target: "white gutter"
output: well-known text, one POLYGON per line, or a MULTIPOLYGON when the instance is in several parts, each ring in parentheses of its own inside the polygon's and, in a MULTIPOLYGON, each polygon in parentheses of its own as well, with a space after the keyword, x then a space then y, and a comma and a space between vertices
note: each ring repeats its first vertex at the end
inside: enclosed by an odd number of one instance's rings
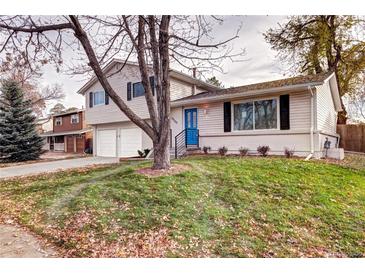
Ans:
POLYGON ((174 101, 171 102, 171 107, 177 107, 184 106, 188 105, 201 104, 209 102, 220 101, 228 99, 232 99, 252 96, 261 95, 269 93, 282 92, 291 92, 304 90, 312 86, 321 85, 323 82, 316 82, 314 83, 310 83, 310 85, 308 83, 274 88, 255 90, 240 92, 235 93, 231 94, 224 94, 220 95, 203 97, 196 99, 193 98, 189 99, 174 101))
POLYGON ((305 161, 307 161, 313 157, 314 151, 314 93, 311 86, 308 86, 308 90, 309 90, 311 95, 310 104, 310 153, 305 159, 305 161))
POLYGON ((92 129, 90 128, 84 128, 86 129, 71 131, 54 132, 50 132, 42 133, 39 135, 42 137, 50 137, 55 136, 70 135, 81 134, 92 131, 92 129))

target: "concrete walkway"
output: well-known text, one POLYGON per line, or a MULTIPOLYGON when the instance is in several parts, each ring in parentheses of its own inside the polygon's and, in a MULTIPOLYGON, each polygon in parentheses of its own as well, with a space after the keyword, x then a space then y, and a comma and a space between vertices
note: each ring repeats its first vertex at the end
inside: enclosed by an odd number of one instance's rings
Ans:
POLYGON ((0 258, 36 258, 53 257, 57 257, 57 252, 50 247, 46 247, 40 244, 40 241, 30 233, 24 230, 13 225, 0 224, 0 258))
POLYGON ((0 168, 0 179, 9 178, 19 176, 23 176, 34 175, 42 173, 51 172, 68 169, 83 167, 94 165, 118 163, 119 159, 118 158, 100 157, 87 157, 83 158, 71 159, 55 161, 21 165, 2 168, 0 168))

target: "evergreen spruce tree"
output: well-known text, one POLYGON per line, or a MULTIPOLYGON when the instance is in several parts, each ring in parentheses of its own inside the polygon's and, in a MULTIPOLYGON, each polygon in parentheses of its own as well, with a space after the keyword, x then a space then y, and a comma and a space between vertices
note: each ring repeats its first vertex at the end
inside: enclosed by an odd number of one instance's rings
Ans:
POLYGON ((35 117, 32 112, 31 103, 29 100, 25 100, 22 90, 17 82, 13 80, 3 80, 0 93, 0 161, 7 162, 17 162, 36 159, 42 154, 43 138, 39 136, 36 130, 35 117))

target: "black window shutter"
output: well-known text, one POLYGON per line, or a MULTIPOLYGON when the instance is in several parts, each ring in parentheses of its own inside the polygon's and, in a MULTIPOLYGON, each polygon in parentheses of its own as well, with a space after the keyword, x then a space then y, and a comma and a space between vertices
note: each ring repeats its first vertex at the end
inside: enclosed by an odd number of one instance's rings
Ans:
POLYGON ((231 102, 224 102, 224 106, 223 104, 224 110, 224 132, 231 132, 231 102))
POLYGON ((90 92, 89 95, 89 107, 92 108, 93 106, 93 92, 90 92))
POLYGON ((131 89, 131 82, 128 82, 127 85, 127 99, 129 102, 132 98, 131 89))
POLYGON ((290 128, 290 118, 289 99, 289 95, 281 95, 280 98, 280 129, 283 130, 289 130, 290 128))
POLYGON ((155 94, 155 85, 154 76, 150 76, 149 79, 150 84, 152 91, 153 97, 155 94))
POLYGON ((109 96, 105 91, 105 105, 109 105, 109 96))

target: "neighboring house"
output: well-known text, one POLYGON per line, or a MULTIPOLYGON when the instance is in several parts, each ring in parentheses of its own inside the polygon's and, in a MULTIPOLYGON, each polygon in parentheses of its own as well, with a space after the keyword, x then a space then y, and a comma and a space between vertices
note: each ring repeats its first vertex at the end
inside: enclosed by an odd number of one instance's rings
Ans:
MULTIPOLYGON (((270 154, 283 154, 285 147, 295 150, 297 156, 312 156, 318 158, 323 156, 326 137, 331 143, 331 148, 328 152, 329 157, 343 158, 338 148, 339 136, 336 131, 337 112, 341 110, 340 98, 334 73, 297 77, 225 89, 218 88, 182 73, 172 70, 170 74, 171 84, 171 149, 179 156, 189 149, 211 146, 212 151, 217 151, 219 147, 226 146, 230 153, 237 153, 240 147, 248 147, 251 153, 255 153, 259 145, 267 145, 271 147, 270 154)), ((129 120, 106 95, 97 79, 94 77, 77 92, 86 96, 86 121, 94 130, 94 155, 126 157, 137 156, 137 149, 152 148, 152 143, 149 137, 129 120)), ((129 62, 120 72, 122 61, 114 60, 104 68, 114 89, 140 117, 148 120, 149 116, 140 79, 138 65, 129 62)), ((149 80, 153 84, 153 76, 149 80)))
POLYGON ((45 132, 47 132, 53 130, 53 121, 52 116, 50 116, 46 117, 38 118, 36 121, 36 128, 38 133, 41 134, 45 132))
POLYGON ((66 112, 52 115, 53 126, 52 130, 42 133, 41 136, 45 137, 46 140, 45 149, 52 151, 60 151, 70 153, 83 153, 87 149, 92 148, 92 129, 86 126, 85 119, 85 111, 76 109, 71 111, 66 112))

